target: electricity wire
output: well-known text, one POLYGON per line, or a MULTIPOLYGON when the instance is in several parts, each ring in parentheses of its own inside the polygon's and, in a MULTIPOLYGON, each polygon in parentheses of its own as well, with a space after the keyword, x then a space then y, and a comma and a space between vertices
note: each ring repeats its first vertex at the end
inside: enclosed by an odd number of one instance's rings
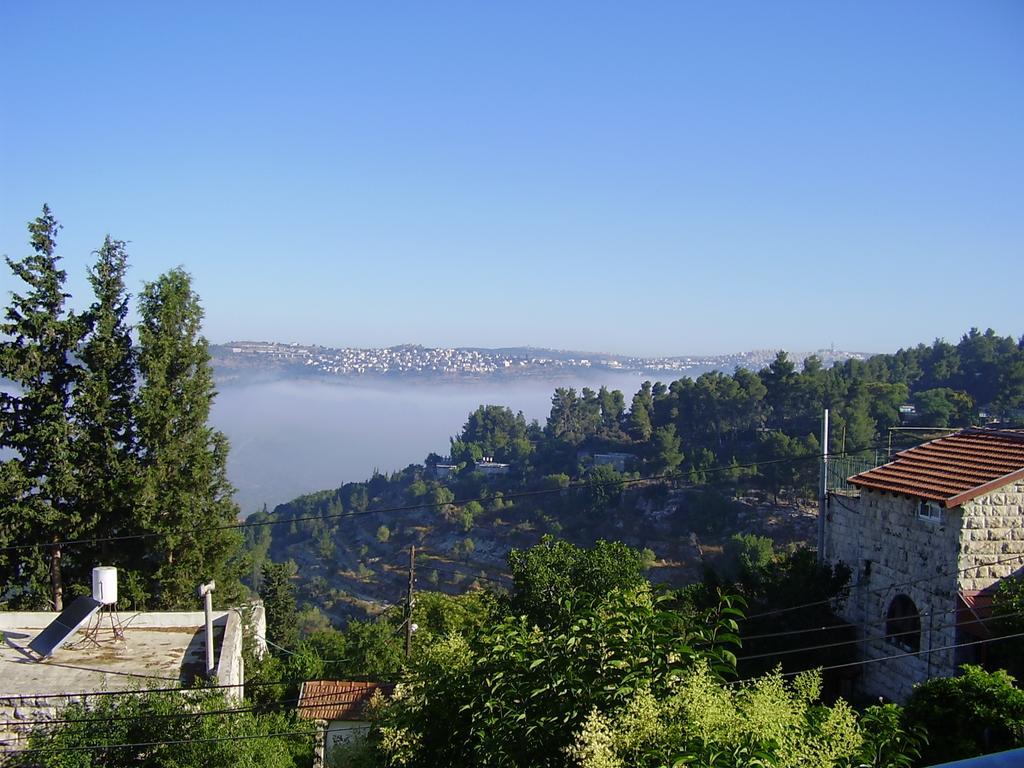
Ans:
MULTIPOLYGON (((299 517, 177 529, 172 531, 154 532, 74 539, 1 546, 0 552, 8 552, 58 547, 71 547, 80 545, 140 540, 171 535, 199 534, 213 531, 242 530, 271 526, 304 522, 351 518, 369 515, 416 511, 446 506, 460 506, 475 502, 482 503, 492 500, 487 496, 476 497, 448 502, 428 502, 322 515, 310 515, 299 517)), ((638 478, 622 478, 610 480, 571 482, 565 487, 536 489, 502 494, 505 500, 537 497, 593 488, 616 486, 627 486, 669 480, 678 480, 690 475, 690 471, 679 471, 638 478)), ((722 465, 700 469, 700 473, 713 473, 755 468, 777 464, 803 462, 859 453, 865 449, 855 451, 777 458, 732 465, 722 465)), ((681 489, 693 489, 707 487, 709 483, 686 483, 681 489)))
MULTIPOLYGON (((938 652, 1020 638, 1024 636, 1024 632, 967 642, 950 644, 926 650, 912 651, 881 657, 825 666, 820 666, 813 668, 819 671, 828 671, 859 666, 913 656, 925 656, 938 652)), ((740 685, 754 681, 762 676, 756 676, 728 682, 727 685, 740 685)), ((783 677, 789 677, 801 674, 809 670, 779 673, 783 677)))
MULTIPOLYGON (((893 636, 909 634, 905 632, 896 632, 854 639, 790 649, 786 649, 743 656, 737 656, 737 661, 745 661, 801 653, 838 647, 885 640, 893 636)), ((984 626, 986 622, 980 618, 972 617, 971 619, 959 622, 945 623, 938 626, 927 628, 929 633, 940 630, 980 624, 984 626)), ((992 620, 1016 618, 1024 616, 1024 612, 1015 613, 1002 615, 992 620)))

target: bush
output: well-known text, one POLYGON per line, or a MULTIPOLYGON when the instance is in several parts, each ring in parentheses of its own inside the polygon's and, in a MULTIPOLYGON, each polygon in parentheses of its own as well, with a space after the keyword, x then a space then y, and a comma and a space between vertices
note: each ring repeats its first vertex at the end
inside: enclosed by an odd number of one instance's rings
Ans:
POLYGON ((1014 678, 1004 671, 990 673, 977 666, 964 665, 960 677, 932 679, 916 687, 906 707, 908 722, 925 728, 930 742, 922 753, 922 762, 927 765, 966 758, 1021 746, 1024 742, 1024 692, 1014 685, 1014 678))

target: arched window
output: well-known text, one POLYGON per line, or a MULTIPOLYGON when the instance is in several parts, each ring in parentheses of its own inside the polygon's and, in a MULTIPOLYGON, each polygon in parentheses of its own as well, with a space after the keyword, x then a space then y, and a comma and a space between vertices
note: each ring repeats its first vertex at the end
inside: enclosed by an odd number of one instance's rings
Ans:
POLYGON ((890 604, 887 615, 886 628, 886 640, 909 652, 918 652, 920 648, 920 639, 921 629, 919 612, 911 599, 903 593, 895 597, 890 604))

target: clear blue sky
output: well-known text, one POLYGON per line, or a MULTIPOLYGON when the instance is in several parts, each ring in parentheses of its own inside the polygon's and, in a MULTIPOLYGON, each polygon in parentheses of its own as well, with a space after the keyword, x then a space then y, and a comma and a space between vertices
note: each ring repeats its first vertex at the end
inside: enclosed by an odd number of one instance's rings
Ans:
MULTIPOLYGON (((929 2, 156 3, 7 2, 0 5, 0 252, 18 258, 26 252, 24 224, 48 201, 63 224, 62 248, 76 305, 88 303, 84 269, 106 233, 131 241, 131 288, 177 264, 191 271, 206 308, 206 335, 213 341, 264 339, 343 345, 530 345, 649 354, 729 351, 768 347, 886 350, 942 336, 954 341, 972 324, 1019 336, 1024 332, 1024 312, 1019 301, 1024 253, 1024 3, 1016 1, 929 2)), ((4 268, 0 290, 17 287, 4 268)))

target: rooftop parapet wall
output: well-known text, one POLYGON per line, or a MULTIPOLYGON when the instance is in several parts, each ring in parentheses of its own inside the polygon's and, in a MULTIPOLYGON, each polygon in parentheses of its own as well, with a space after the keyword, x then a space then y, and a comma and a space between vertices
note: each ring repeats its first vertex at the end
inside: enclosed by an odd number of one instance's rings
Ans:
MULTIPOLYGON (((0 629, 5 641, 0 646, 0 753, 21 747, 34 721, 54 719, 61 708, 72 702, 88 702, 91 694, 137 688, 171 688, 181 684, 188 668, 200 669, 205 645, 205 614, 201 611, 128 614, 121 617, 125 630, 125 642, 115 642, 109 624, 101 630, 99 646, 84 639, 80 631, 70 641, 75 647, 61 647, 50 659, 37 661, 20 650, 58 615, 51 612, 0 612, 0 629), (66 694, 58 697, 43 694, 66 694)), ((230 687, 224 691, 229 698, 241 700, 244 681, 242 650, 245 625, 238 610, 214 612, 217 683, 230 687)), ((257 626, 264 621, 260 604, 255 618, 257 626)))

